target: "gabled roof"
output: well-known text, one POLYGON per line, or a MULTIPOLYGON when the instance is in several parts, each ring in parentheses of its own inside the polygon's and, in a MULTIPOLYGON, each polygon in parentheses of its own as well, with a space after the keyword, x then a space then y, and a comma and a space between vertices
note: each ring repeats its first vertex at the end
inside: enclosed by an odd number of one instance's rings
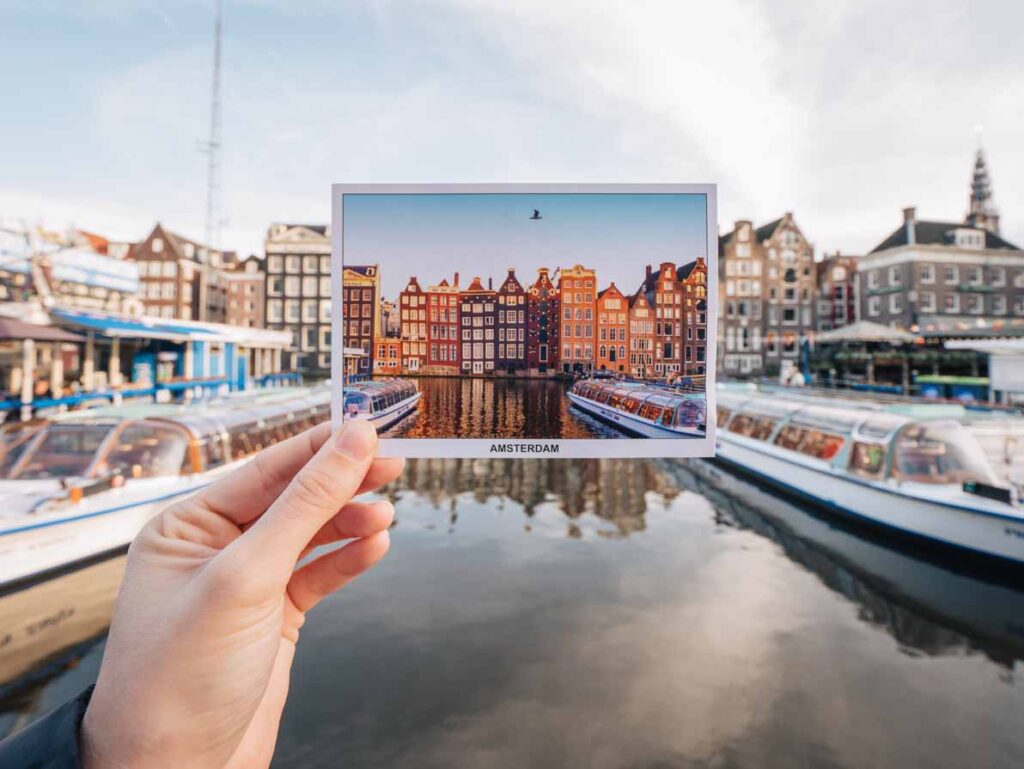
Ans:
MULTIPOLYGON (((914 238, 916 244, 927 245, 954 245, 954 232, 958 229, 972 229, 981 231, 985 233, 985 248, 996 250, 1010 250, 1021 251, 1019 247, 1007 241, 994 233, 962 223, 956 223, 918 220, 914 224, 914 238)), ((907 238, 907 227, 904 223, 868 253, 874 253, 902 246, 909 245, 907 238)))
POLYGON ((650 304, 645 292, 641 290, 639 290, 628 297, 628 302, 630 309, 638 302, 641 297, 650 304))
POLYGON ((597 298, 599 299, 604 297, 608 292, 613 290, 619 294, 624 296, 621 291, 613 282, 607 287, 599 292, 598 291, 597 298))
POLYGON ((463 293, 484 293, 489 292, 493 293, 493 289, 487 289, 482 285, 480 277, 474 277, 471 283, 467 289, 465 289, 463 293))
POLYGON ((778 227, 786 217, 782 216, 775 220, 755 229, 755 237, 757 242, 762 242, 772 237, 778 227))

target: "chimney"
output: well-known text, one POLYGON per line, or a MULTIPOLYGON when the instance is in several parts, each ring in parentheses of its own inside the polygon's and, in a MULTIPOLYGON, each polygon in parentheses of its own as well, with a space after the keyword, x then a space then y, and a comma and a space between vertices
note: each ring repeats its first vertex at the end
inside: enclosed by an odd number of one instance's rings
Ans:
POLYGON ((452 284, 456 287, 458 287, 459 283, 459 273, 456 271, 454 274, 454 284, 452 284))
POLYGON ((907 207, 903 209, 904 223, 906 231, 906 238, 908 246, 916 244, 916 207, 907 207))
POLYGON ((651 276, 652 272, 652 267, 649 263, 646 267, 646 276, 647 280, 649 280, 651 276))
POLYGON ((490 276, 488 279, 488 290, 493 290, 493 280, 490 276))
POLYGON ((542 267, 538 269, 538 273, 540 277, 544 277, 544 278, 548 277, 549 271, 549 269, 545 267, 542 267))

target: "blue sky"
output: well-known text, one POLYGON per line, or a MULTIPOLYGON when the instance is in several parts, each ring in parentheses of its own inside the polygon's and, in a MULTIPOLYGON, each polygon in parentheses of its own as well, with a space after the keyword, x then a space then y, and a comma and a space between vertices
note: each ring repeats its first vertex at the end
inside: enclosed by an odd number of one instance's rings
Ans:
MULTIPOLYGON (((917 205, 921 217, 959 219, 964 213, 977 124, 982 125, 1006 237, 1024 243, 1024 48, 1019 43, 1024 4, 983 0, 970 6, 950 0, 842 0, 812 4, 795 0, 576 2, 473 0, 226 0, 224 58, 223 246, 258 252, 271 221, 328 221, 330 184, 337 182, 718 182, 722 230, 739 217, 765 222, 790 209, 819 250, 867 250, 899 224, 901 206, 917 205)), ((157 220, 194 238, 203 236, 205 159, 197 147, 207 134, 212 28, 212 0, 3 0, 0 4, 0 104, 0 218, 22 218, 58 227, 71 224, 137 239, 157 220)))
POLYGON ((423 289, 459 271, 461 286, 480 276, 486 286, 489 277, 498 288, 511 266, 524 287, 535 280, 538 267, 570 267, 578 263, 597 270, 601 290, 613 282, 625 293, 633 293, 645 276, 645 265, 670 261, 678 265, 706 256, 706 197, 699 194, 462 194, 458 195, 345 195, 344 200, 344 259, 348 264, 380 264, 383 296, 394 300, 410 275, 416 275, 423 289), (533 209, 540 211, 542 219, 531 220, 533 209))

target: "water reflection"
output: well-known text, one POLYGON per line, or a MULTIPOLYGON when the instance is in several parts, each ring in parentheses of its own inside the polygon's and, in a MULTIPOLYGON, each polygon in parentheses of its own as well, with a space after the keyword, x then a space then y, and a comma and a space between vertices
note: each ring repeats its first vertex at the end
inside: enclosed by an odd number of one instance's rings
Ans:
POLYGON ((416 438, 559 438, 572 439, 622 436, 572 408, 566 395, 567 384, 559 381, 544 380, 427 377, 416 380, 422 395, 417 411, 382 434, 391 437, 416 438))

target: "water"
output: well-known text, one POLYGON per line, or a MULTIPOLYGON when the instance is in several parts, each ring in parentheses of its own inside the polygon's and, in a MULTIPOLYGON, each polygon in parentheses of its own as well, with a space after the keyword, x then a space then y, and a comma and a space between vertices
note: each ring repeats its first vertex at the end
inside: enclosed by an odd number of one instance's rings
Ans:
MULTIPOLYGON (((1019 767, 1024 761, 1024 620, 1024 595, 991 574, 980 574, 817 517, 703 462, 528 460, 417 460, 390 492, 399 513, 390 556, 373 573, 319 606, 304 628, 274 767, 588 767, 604 768, 1019 767)), ((103 644, 98 639, 27 684, 0 689, 0 734, 76 691, 94 676, 103 644)))
POLYGON ((383 433, 389 437, 416 438, 450 438, 454 437, 499 438, 571 439, 605 437, 623 437, 621 433, 600 423, 573 407, 566 396, 570 384, 558 380, 532 379, 425 377, 416 380, 422 395, 416 411, 383 433))

